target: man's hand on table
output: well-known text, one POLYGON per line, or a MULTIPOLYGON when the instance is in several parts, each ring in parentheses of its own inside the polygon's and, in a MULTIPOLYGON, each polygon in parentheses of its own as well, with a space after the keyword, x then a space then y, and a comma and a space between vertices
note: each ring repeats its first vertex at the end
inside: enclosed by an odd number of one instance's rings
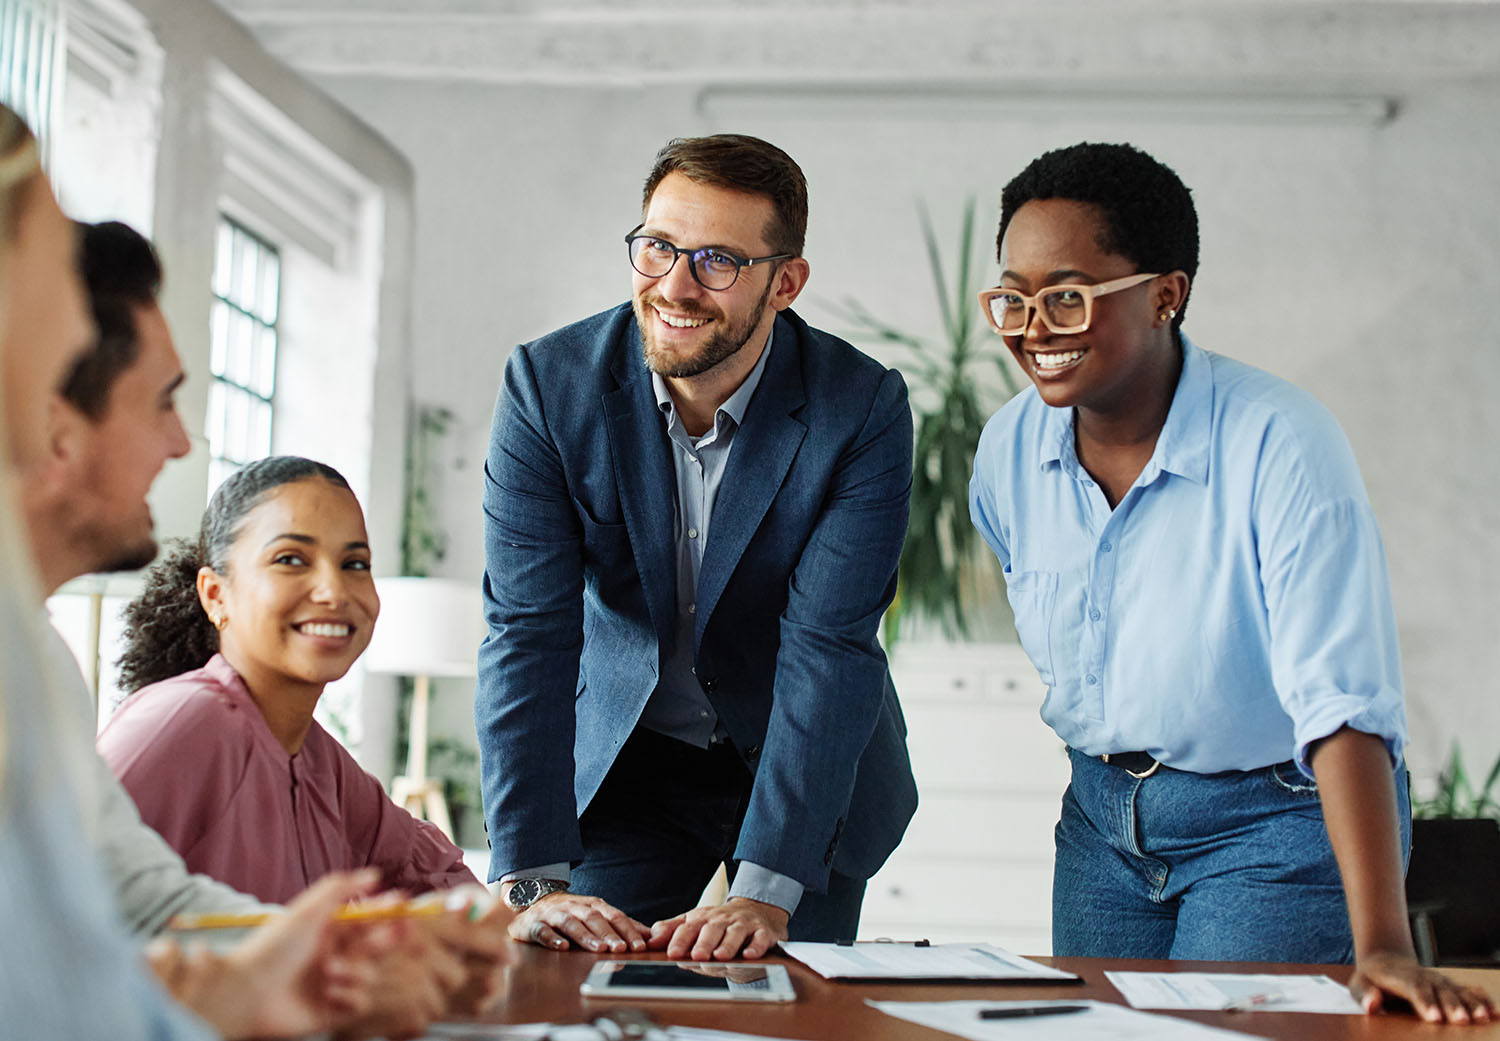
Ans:
POLYGON ((651 930, 601 899, 558 890, 543 896, 515 916, 508 926, 511 939, 559 950, 575 946, 594 953, 617 953, 646 951, 651 930))
POLYGON ((1460 1024, 1489 1023, 1500 1019, 1500 1011, 1482 990, 1458 983, 1435 969, 1422 967, 1409 954, 1402 952, 1379 952, 1358 958, 1348 987, 1367 1014, 1381 1011, 1388 997, 1408 1000, 1417 1016, 1428 1022, 1460 1024))
POLYGON ((787 939, 788 911, 771 904, 737 896, 718 906, 700 907, 681 915, 655 923, 651 930, 649 944, 652 949, 665 949, 669 958, 680 959, 728 961, 738 957, 758 960, 780 941, 787 939))

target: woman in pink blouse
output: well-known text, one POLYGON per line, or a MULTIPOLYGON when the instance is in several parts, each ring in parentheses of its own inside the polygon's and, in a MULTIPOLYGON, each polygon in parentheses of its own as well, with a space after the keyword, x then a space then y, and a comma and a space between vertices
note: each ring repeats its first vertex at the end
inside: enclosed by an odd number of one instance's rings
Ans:
POLYGON ((137 803, 142 817, 180 853, 189 867, 268 902, 285 902, 328 872, 365 866, 379 867, 387 887, 417 892, 475 882, 457 847, 432 824, 418 821, 388 799, 383 789, 312 716, 325 685, 343 676, 369 643, 379 609, 362 510, 344 478, 329 466, 286 455, 251 463, 225 481, 212 498, 196 542, 180 542, 149 571, 145 591, 127 608, 128 646, 120 662, 122 687, 133 691, 99 737, 99 750, 137 803))

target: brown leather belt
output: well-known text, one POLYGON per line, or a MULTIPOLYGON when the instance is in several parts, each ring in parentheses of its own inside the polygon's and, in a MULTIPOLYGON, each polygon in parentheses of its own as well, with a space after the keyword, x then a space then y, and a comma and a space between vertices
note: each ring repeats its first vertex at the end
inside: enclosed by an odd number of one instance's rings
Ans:
POLYGON ((1134 752, 1101 754, 1100 759, 1107 764, 1123 769, 1133 777, 1141 779, 1151 776, 1163 765, 1147 752, 1138 751, 1134 752))

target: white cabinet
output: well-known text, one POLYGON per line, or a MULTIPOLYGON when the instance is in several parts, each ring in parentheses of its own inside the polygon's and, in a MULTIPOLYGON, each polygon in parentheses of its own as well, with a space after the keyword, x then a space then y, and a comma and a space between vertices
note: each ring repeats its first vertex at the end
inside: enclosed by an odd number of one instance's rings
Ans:
POLYGON ((1038 716, 1045 690, 1021 648, 1015 644, 902 643, 891 657, 891 669, 909 726, 909 747, 919 793, 919 807, 903 842, 866 891, 859 938, 991 941, 1023 954, 1049 954, 1053 831, 1069 772, 1064 746, 1038 716))

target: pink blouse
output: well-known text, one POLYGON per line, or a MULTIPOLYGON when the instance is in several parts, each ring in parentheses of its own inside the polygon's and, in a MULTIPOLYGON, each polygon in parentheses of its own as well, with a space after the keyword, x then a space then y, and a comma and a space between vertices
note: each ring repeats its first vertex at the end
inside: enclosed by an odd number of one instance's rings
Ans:
POLYGON ((130 697, 116 712, 98 739, 99 751, 139 807, 141 817, 178 851, 191 871, 203 873, 266 902, 285 903, 327 872, 369 866, 382 868, 385 886, 415 893, 477 881, 463 863, 461 851, 433 824, 417 820, 390 800, 382 788, 327 731, 314 721, 298 754, 291 757, 273 735, 237 672, 218 654, 202 668, 147 686, 130 697))

